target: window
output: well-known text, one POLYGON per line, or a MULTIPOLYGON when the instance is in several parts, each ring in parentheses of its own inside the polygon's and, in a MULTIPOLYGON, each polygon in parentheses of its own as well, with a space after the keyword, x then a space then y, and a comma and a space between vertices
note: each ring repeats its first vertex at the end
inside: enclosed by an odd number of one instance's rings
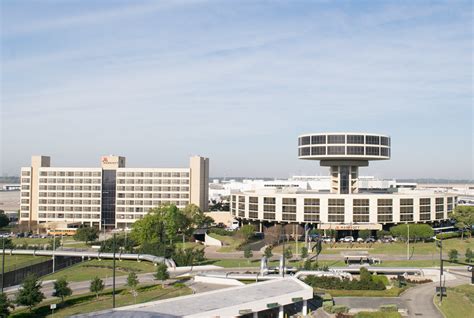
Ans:
POLYGON ((300 140, 300 145, 309 145, 311 140, 310 136, 304 136, 306 137, 301 137, 300 140))
POLYGON ((258 197, 249 197, 249 217, 252 218, 258 218, 258 197))
POLYGON ((328 155, 344 155, 345 153, 345 147, 343 146, 328 146, 328 155))
POLYGON ((386 137, 381 137, 380 142, 381 140, 381 145, 390 146, 390 138, 386 137))
POLYGON ((348 135, 347 138, 347 143, 350 144, 364 144, 364 136, 362 135, 348 135))
POLYGON ((362 146, 348 146, 347 149, 347 154, 350 155, 364 155, 364 147, 362 146))
POLYGON ((309 147, 305 147, 303 148, 299 148, 299 156, 309 156, 310 154, 310 152, 311 148, 309 147))
POLYGON ((413 203, 413 199, 400 199, 400 221, 405 222, 409 222, 413 221, 413 210, 414 212, 413 203))
POLYGON ((444 217, 444 198, 436 198, 435 201, 436 205, 435 209, 435 217, 437 220, 445 218, 444 217))
POLYGON ((366 147, 366 155, 368 155, 379 156, 380 152, 380 151, 379 147, 366 147))
POLYGON ((320 199, 312 198, 305 198, 304 201, 304 221, 307 222, 319 222, 320 220, 320 199))
POLYGON ((389 148, 387 148, 381 147, 380 150, 381 152, 381 156, 389 157, 390 155, 389 148))
POLYGON ((369 216, 370 212, 369 203, 369 199, 353 199, 353 221, 356 222, 369 222, 370 217, 369 216))
POLYGON ((311 139, 311 143, 314 144, 325 144, 326 142, 326 136, 324 135, 315 135, 317 136, 312 136, 311 139))
POLYGON ((264 197, 264 219, 274 220, 275 218, 275 214, 276 208, 275 203, 276 205, 276 199, 273 197, 264 197))
POLYGON ((282 219, 286 221, 296 221, 296 198, 283 198, 282 201, 282 219))
POLYGON ((344 144, 345 142, 345 135, 328 135, 328 144, 344 144))
POLYGON ((318 147, 311 147, 311 155, 325 155, 326 153, 326 147, 322 147, 320 146, 318 147))
POLYGON ((366 136, 366 144, 378 145, 380 144, 380 140, 379 136, 366 136))
POLYGON ((329 199, 328 202, 328 221, 331 222, 339 222, 343 223, 344 221, 344 199, 329 199))
POLYGON ((382 223, 391 222, 393 221, 393 200, 391 199, 377 199, 377 218, 378 222, 382 223))
POLYGON ((420 198, 419 205, 420 203, 420 208, 419 213, 421 222, 422 221, 427 221, 431 219, 431 199, 429 198, 420 198))

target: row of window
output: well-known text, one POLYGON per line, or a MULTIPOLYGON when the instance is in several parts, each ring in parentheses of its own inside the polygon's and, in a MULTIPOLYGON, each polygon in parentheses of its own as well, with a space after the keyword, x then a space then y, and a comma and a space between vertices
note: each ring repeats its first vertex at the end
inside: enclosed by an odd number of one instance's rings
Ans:
POLYGON ((68 211, 73 212, 71 211, 78 212, 100 212, 102 208, 95 206, 73 206, 75 207, 69 206, 44 206, 40 205, 38 208, 39 211, 68 211))
POLYGON ((119 172, 121 171, 117 172, 117 177, 146 177, 151 178, 149 177, 160 178, 189 178, 189 172, 119 172))
POLYGON ((103 180, 98 178, 97 179, 93 179, 87 178, 83 179, 77 178, 68 178, 70 179, 62 178, 40 178, 38 183, 49 184, 100 184, 103 180))
POLYGON ((189 179, 117 179, 117 184, 189 184, 189 179))
POLYGON ((64 176, 73 177, 71 176, 78 177, 101 177, 101 172, 99 171, 92 171, 94 172, 88 171, 40 171, 39 175, 42 176, 54 177, 57 176, 64 176))
POLYGON ((156 186, 150 187, 152 186, 117 186, 117 191, 123 191, 140 192, 145 191, 152 192, 156 192, 177 191, 186 192, 190 191, 188 186, 180 187, 169 187, 165 186, 165 187, 156 186))
POLYGON ((47 185, 39 185, 39 190, 60 191, 101 191, 101 186, 73 186, 51 185, 45 186, 47 185))
POLYGON ((78 219, 82 218, 87 219, 100 219, 100 214, 78 214, 58 213, 38 213, 38 217, 41 218, 55 218, 62 219, 66 218, 71 219, 78 219))
POLYGON ((40 198, 49 197, 62 197, 79 198, 77 197, 84 198, 100 198, 102 193, 98 192, 39 192, 39 196, 40 198))
POLYGON ((376 136, 366 135, 368 136, 360 135, 347 135, 347 139, 345 135, 315 135, 313 136, 305 136, 299 138, 299 146, 303 145, 307 145, 314 144, 312 145, 323 144, 362 144, 379 145, 390 146, 390 138, 381 136, 376 136))
POLYGON ((101 200, 74 200, 66 199, 68 200, 58 199, 60 200, 51 199, 45 200, 47 199, 39 199, 39 204, 65 204, 84 205, 99 205, 101 204, 101 200))
POLYGON ((377 156, 381 156, 390 157, 390 148, 385 147, 363 146, 314 146, 312 147, 303 147, 298 149, 298 156, 306 156, 339 155, 360 155, 377 156))
MULTIPOLYGON (((117 206, 120 205, 138 206, 142 205, 149 206, 158 206, 166 202, 163 202, 159 200, 117 200, 116 202, 117 206)), ((162 195, 161 197, 157 197, 157 198, 168 199, 189 199, 189 196, 185 195, 173 194, 175 195, 162 195)), ((187 202, 184 204, 179 204, 182 205, 186 205, 188 201, 180 201, 183 202, 187 202)))

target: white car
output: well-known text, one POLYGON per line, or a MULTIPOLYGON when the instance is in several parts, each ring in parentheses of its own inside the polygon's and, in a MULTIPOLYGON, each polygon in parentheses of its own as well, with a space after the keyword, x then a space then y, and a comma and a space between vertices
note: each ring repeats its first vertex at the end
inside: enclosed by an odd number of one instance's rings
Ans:
POLYGON ((340 239, 339 242, 344 242, 349 243, 354 242, 354 238, 351 236, 347 236, 345 237, 340 239))

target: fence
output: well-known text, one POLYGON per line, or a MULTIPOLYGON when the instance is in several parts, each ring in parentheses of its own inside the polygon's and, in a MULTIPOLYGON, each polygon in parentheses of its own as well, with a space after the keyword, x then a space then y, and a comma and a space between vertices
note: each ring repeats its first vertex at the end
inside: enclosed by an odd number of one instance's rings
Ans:
MULTIPOLYGON (((6 272, 5 271, 4 283, 4 287, 14 286, 20 284, 27 275, 32 273, 37 275, 39 277, 53 273, 53 260, 49 259, 39 263, 31 262, 32 264, 25 266, 6 272)), ((72 257, 56 256, 55 263, 55 269, 56 271, 73 265, 82 261, 82 258, 78 257, 72 257)), ((0 282, 2 277, 0 272, 0 282)))

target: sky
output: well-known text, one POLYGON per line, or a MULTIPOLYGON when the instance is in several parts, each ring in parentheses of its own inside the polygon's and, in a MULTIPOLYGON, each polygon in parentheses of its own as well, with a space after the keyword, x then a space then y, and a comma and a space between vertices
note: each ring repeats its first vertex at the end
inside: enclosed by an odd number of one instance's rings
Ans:
POLYGON ((297 136, 305 133, 350 131, 388 134, 392 140, 391 161, 372 162, 368 168, 361 168, 360 174, 386 178, 428 178, 473 179, 473 9, 471 1, 249 1, 184 0, 165 1, 5 0, 1 2, 1 52, 0 175, 18 175, 20 167, 29 165, 31 155, 51 155, 53 166, 98 166, 101 154, 126 155, 128 167, 187 167, 191 154, 210 157, 210 177, 287 177, 293 175, 325 175, 329 172, 317 162, 297 160, 297 136))

